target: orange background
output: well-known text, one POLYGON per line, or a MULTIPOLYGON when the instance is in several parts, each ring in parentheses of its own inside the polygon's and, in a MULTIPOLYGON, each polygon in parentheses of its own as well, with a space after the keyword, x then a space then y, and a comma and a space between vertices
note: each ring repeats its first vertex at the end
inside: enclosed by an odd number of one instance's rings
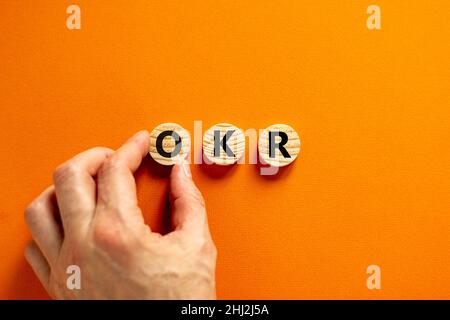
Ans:
MULTIPOLYGON (((255 165, 235 166, 224 172, 196 164, 192 172, 206 199, 213 236, 219 250, 217 281, 219 298, 450 298, 450 129, 450 1, 421 1, 388 0, 232 1, 111 1, 0 0, 0 151, 0 298, 47 298, 23 257, 23 249, 30 237, 23 220, 23 211, 28 203, 50 183, 53 168, 76 153, 98 144, 115 148, 140 128, 150 129, 162 122, 175 121, 192 132, 194 120, 203 120, 203 130, 218 122, 230 122, 242 128, 264 128, 273 123, 288 123, 296 129, 302 141, 302 151, 296 162, 276 178, 261 178, 255 165), (67 5, 77 3, 82 9, 82 31, 68 31, 65 24, 67 5), (382 8, 382 31, 369 31, 366 27, 366 7, 374 2, 382 8), (372 263, 381 266, 382 290, 366 289, 366 267, 372 263)), ((147 161, 137 175, 139 198, 148 222, 156 229, 164 220, 160 212, 164 207, 168 178, 154 171, 147 161)))

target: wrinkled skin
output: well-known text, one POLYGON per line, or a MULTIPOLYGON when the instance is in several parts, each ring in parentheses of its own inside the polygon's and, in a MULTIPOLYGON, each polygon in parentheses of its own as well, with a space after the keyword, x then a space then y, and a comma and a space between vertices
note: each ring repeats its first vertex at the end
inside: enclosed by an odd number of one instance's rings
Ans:
POLYGON ((50 296, 57 299, 212 299, 216 297, 215 281, 216 249, 209 231, 204 201, 200 192, 193 182, 189 167, 186 162, 174 165, 170 177, 170 193, 173 231, 163 236, 150 230, 149 226, 145 224, 136 198, 136 186, 133 174, 149 150, 149 135, 146 130, 135 135, 116 151, 98 147, 81 153, 57 168, 54 174, 54 184, 34 200, 26 210, 25 219, 34 240, 25 250, 25 256, 50 296), (81 273, 81 289, 69 289, 66 282, 70 275, 66 271, 69 265, 78 265, 81 273))

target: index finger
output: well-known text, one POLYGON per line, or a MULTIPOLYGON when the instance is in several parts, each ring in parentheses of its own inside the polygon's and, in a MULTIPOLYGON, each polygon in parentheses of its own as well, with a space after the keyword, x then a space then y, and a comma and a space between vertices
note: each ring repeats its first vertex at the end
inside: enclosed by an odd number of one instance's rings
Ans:
POLYGON ((97 205, 103 209, 110 209, 116 212, 136 212, 137 206, 136 186, 133 173, 137 170, 143 159, 148 153, 149 147, 149 135, 148 131, 140 131, 131 138, 114 153, 103 165, 98 175, 98 200, 97 205))

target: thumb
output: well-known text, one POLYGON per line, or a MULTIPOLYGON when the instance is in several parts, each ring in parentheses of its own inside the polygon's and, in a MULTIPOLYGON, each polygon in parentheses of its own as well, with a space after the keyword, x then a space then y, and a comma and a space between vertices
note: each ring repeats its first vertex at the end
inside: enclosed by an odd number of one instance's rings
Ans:
POLYGON ((172 211, 172 223, 175 230, 181 230, 191 232, 204 232, 207 227, 207 222, 205 205, 203 197, 199 190, 192 179, 189 163, 185 159, 182 162, 175 165, 172 169, 170 177, 170 200, 172 211))

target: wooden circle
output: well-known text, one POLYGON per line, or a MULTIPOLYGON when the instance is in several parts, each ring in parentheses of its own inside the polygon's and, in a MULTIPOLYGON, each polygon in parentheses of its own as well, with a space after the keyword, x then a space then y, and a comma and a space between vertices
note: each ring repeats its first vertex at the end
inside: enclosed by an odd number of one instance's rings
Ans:
MULTIPOLYGON (((284 124, 275 124, 266 128, 261 134, 259 138, 258 146, 260 158, 263 163, 271 165, 271 166, 280 167, 286 166, 293 162, 297 157, 300 151, 300 147, 301 143, 299 137, 297 133, 293 128, 288 125, 284 124), (270 156, 269 143, 269 132, 273 132, 272 134, 278 135, 276 133, 282 132, 286 134, 288 139, 286 143, 282 146, 286 149, 290 157, 285 157, 282 153, 280 148, 275 148, 273 157, 270 156)), ((282 138, 278 136, 274 136, 275 143, 279 143, 282 138)))
POLYGON ((240 129, 233 125, 228 123, 221 123, 213 126, 206 131, 203 137, 203 152, 208 160, 213 163, 219 165, 230 165, 236 163, 243 155, 245 151, 245 137, 243 133, 240 129), (227 145, 229 149, 233 154, 233 156, 227 154, 223 147, 221 142, 227 132, 235 130, 230 134, 227 140, 227 145), (217 157, 214 155, 215 149, 215 131, 220 131, 220 140, 216 143, 220 143, 220 147, 220 152, 217 157))
POLYGON ((177 163, 186 158, 190 152, 191 144, 189 132, 179 125, 175 123, 163 123, 154 128, 150 135, 150 142, 149 153, 154 160, 160 164, 169 166, 177 163), (163 134, 160 146, 162 147, 164 154, 159 154, 157 146, 158 137, 163 134), (176 138, 180 138, 179 152, 174 155, 169 155, 167 154, 176 151, 176 138), (175 132, 171 134, 170 132, 175 132))

